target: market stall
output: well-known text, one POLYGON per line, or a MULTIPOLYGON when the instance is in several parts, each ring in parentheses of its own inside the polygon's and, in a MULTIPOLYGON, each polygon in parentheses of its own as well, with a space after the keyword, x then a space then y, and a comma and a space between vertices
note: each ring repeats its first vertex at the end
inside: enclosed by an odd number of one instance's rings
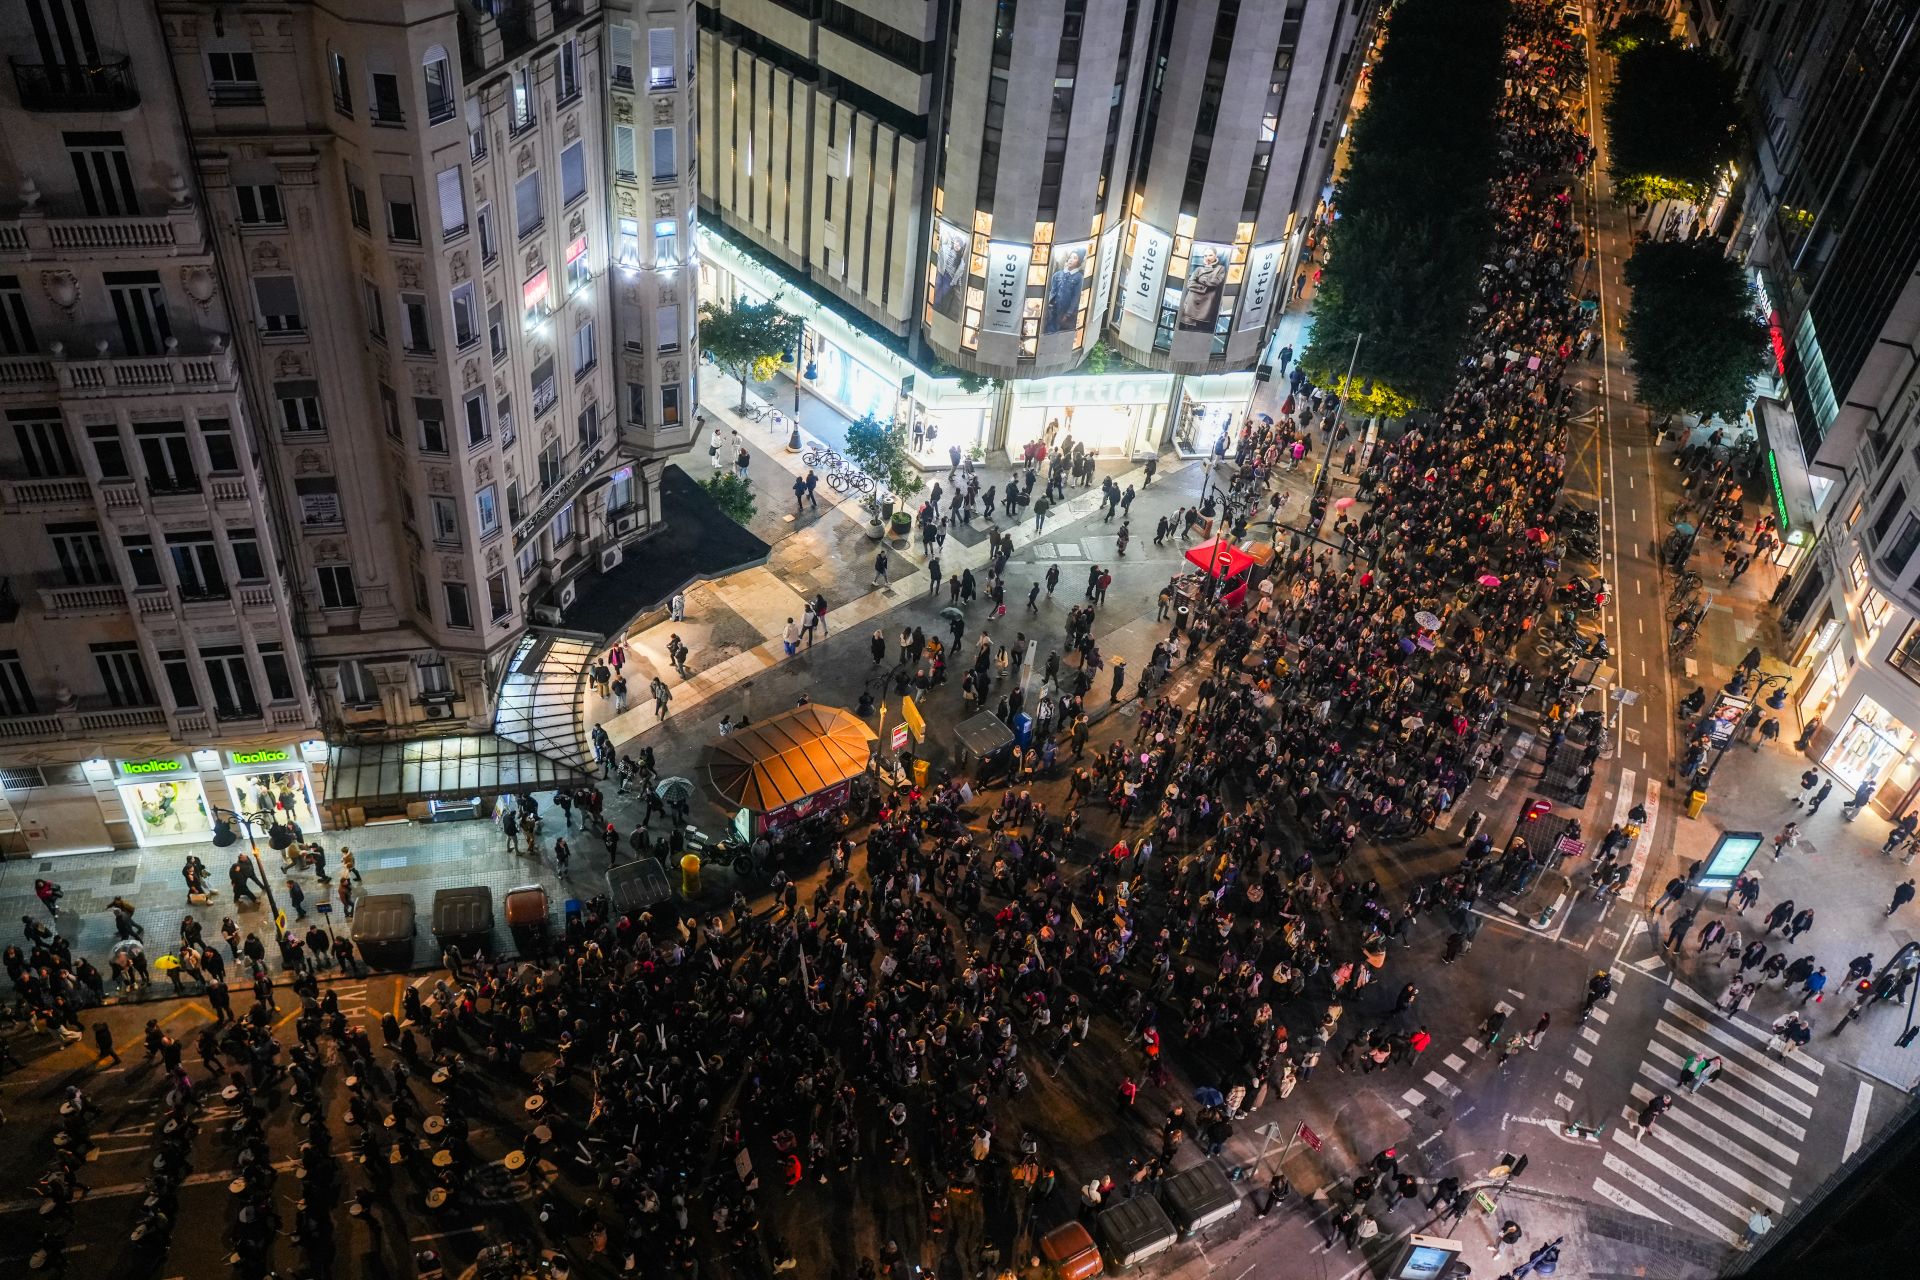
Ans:
POLYGON ((712 747, 707 765, 710 784, 741 814, 735 828, 751 827, 754 834, 772 833, 812 815, 835 811, 850 799, 853 780, 867 770, 876 733, 850 711, 842 708, 806 705, 735 731, 712 747))

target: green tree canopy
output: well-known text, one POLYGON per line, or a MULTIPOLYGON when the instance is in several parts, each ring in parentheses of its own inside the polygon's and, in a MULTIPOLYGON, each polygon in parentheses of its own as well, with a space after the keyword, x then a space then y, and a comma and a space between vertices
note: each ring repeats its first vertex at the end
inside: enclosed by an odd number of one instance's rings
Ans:
POLYGON ((1502 88, 1502 52, 1508 0, 1403 0, 1392 10, 1387 42, 1371 79, 1370 98, 1354 126, 1348 167, 1338 186, 1328 265, 1314 305, 1314 332, 1300 362, 1319 387, 1333 388, 1345 375, 1359 337, 1356 383, 1388 391, 1383 402, 1434 404, 1450 393, 1466 341, 1479 274, 1493 230, 1487 195, 1496 160, 1495 111, 1502 88))
POLYGON ((1722 245, 1709 239, 1686 242, 1646 242, 1638 247, 1624 269, 1632 294, 1625 324, 1625 343, 1636 374, 1637 398, 1665 421, 1682 412, 1716 413, 1730 420, 1745 411, 1753 379, 1766 367, 1770 340, 1758 301, 1739 264, 1725 256, 1722 245))
POLYGON ((1600 46, 1609 53, 1619 56, 1647 44, 1671 40, 1671 28, 1666 19, 1657 13, 1638 12, 1620 18, 1600 39, 1600 46))
POLYGON ((782 363, 790 360, 800 341, 805 322, 779 309, 777 297, 759 304, 737 294, 725 304, 702 303, 700 307, 700 342, 703 351, 741 384, 740 409, 746 409, 748 382, 769 379, 782 363))
POLYGON ((1619 59, 1614 89, 1603 111, 1610 142, 1610 165, 1618 193, 1627 199, 1664 198, 1702 200, 1727 166, 1738 158, 1744 145, 1744 119, 1735 69, 1710 51, 1657 40, 1637 45, 1619 59))
POLYGON ((883 491, 901 497, 908 497, 920 490, 924 482, 910 460, 906 431, 897 424, 884 423, 869 413, 847 427, 845 456, 883 491))
POLYGON ((757 499, 750 482, 729 470, 721 469, 708 476, 700 483, 723 514, 742 526, 749 524, 756 513, 757 499))

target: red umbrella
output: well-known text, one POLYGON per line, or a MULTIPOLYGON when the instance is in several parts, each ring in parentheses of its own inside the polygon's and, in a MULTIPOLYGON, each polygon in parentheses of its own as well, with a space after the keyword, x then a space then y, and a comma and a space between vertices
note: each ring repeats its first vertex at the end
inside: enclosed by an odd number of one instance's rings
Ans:
POLYGON ((1343 497, 1336 500, 1333 505, 1335 510, 1342 511, 1352 506, 1356 500, 1352 497, 1343 497))
POLYGON ((1498 576, 1490 574, 1482 574, 1478 580, 1480 585, 1488 587, 1496 587, 1500 585, 1502 580, 1498 576))

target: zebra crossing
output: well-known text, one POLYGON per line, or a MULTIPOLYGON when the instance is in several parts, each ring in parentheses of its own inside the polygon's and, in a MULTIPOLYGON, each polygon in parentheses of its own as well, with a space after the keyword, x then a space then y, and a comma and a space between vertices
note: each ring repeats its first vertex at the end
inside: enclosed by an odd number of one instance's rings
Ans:
POLYGON ((1793 1201, 1792 1185, 1825 1074, 1825 1065, 1803 1053, 1780 1059, 1766 1053, 1767 1028, 1719 1015, 1709 1003, 1679 984, 1665 997, 1620 1120, 1606 1137, 1602 1166, 1592 1190, 1622 1208, 1661 1223, 1705 1233, 1730 1245, 1737 1243, 1755 1207, 1778 1219, 1793 1201), (1719 1056, 1725 1065, 1719 1077, 1692 1094, 1678 1084, 1686 1062, 1693 1056, 1719 1056), (1642 1107, 1662 1090, 1673 1095, 1673 1105, 1650 1130, 1633 1133, 1632 1123, 1642 1107))
MULTIPOLYGON (((1418 1086, 1407 1088, 1393 1106, 1396 1115, 1404 1121, 1411 1118, 1413 1108, 1423 1105, 1433 1096, 1450 1104, 1465 1088, 1464 1076, 1473 1059, 1487 1048, 1484 1038, 1476 1033, 1463 1038, 1457 1049, 1441 1058, 1435 1067, 1424 1072, 1421 1083, 1425 1088, 1418 1086)), ((1511 1025, 1516 1008, 1505 1001, 1498 1001, 1495 1008, 1510 1018, 1505 1035, 1519 1035, 1523 1029, 1511 1025)), ((1508 991, 1517 999, 1524 999, 1523 993, 1508 991)))

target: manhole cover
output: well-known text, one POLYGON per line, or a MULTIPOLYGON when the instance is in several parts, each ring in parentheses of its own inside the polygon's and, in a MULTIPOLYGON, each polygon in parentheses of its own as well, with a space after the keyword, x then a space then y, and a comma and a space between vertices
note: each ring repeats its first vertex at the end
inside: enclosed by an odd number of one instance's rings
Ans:
POLYGON ((110 877, 110 883, 117 886, 131 884, 137 880, 137 865, 126 865, 113 868, 110 877))

